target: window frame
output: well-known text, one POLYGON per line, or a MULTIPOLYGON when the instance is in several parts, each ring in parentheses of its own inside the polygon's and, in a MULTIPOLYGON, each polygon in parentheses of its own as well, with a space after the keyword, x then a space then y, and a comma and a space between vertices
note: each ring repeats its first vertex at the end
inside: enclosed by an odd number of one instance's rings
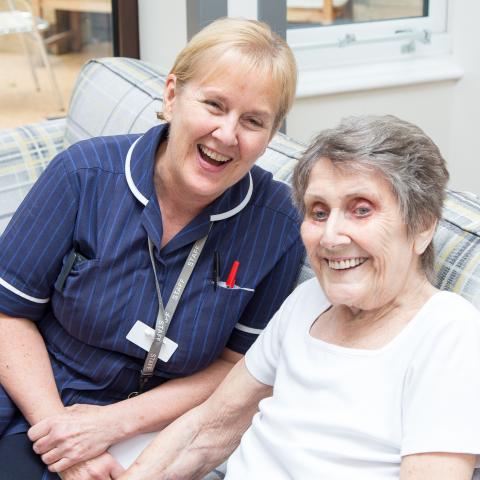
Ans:
POLYGON ((404 18, 390 20, 379 20, 356 23, 316 27, 294 28, 287 28, 287 40, 295 54, 300 71, 316 69, 335 68, 340 66, 365 64, 375 62, 398 60, 402 61, 407 58, 430 57, 436 55, 451 53, 451 39, 448 30, 448 0, 429 0, 428 16, 404 18), (356 39, 349 43, 348 39, 356 39))

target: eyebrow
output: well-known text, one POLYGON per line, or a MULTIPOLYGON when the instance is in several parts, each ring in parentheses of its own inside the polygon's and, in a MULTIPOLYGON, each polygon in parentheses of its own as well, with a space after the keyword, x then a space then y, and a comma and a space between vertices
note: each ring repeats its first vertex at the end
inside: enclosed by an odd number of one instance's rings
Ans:
MULTIPOLYGON (((377 195, 376 195, 370 191, 364 190, 357 191, 353 191, 344 196, 349 200, 353 198, 364 198, 368 200, 369 198, 373 199, 377 199, 377 195)), ((309 193, 307 189, 303 197, 309 200, 318 201, 325 203, 326 201, 322 195, 315 193, 309 193)))
MULTIPOLYGON (((227 99, 222 93, 218 92, 215 88, 211 87, 204 87, 204 92, 203 94, 211 95, 215 97, 217 99, 224 103, 228 103, 227 99)), ((267 118, 271 116, 271 115, 275 115, 275 112, 271 112, 270 110, 264 110, 260 109, 258 110, 254 110, 247 112, 250 114, 256 115, 258 116, 267 118)))

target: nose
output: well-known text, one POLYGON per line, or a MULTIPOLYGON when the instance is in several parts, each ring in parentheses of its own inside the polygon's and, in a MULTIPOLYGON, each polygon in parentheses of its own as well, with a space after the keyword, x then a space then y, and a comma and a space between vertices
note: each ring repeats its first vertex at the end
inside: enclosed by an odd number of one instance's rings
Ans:
POLYGON ((225 115, 219 118, 219 122, 212 134, 213 137, 220 141, 223 145, 228 146, 235 146, 238 144, 237 131, 238 120, 232 115, 225 115))
POLYGON ((321 246, 327 249, 333 249, 350 244, 351 241, 346 229, 346 222, 342 215, 342 213, 336 210, 332 210, 330 213, 328 218, 325 223, 325 228, 320 241, 321 246))

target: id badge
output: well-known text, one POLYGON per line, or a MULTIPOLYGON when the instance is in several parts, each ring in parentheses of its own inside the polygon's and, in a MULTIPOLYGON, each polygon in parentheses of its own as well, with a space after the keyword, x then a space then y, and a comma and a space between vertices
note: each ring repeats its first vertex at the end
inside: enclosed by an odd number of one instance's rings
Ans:
MULTIPOLYGON (((153 342, 155 335, 155 330, 149 326, 138 320, 137 321, 127 335, 126 339, 148 352, 153 342)), ((166 337, 164 337, 159 355, 159 359, 165 362, 168 362, 178 346, 175 342, 166 337)))

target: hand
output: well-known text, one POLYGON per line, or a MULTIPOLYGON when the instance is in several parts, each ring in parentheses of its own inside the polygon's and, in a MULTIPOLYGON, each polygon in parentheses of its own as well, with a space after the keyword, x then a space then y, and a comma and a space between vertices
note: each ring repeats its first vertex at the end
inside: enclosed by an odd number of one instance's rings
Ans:
POLYGON ((50 470, 56 472, 61 472, 80 462, 94 458, 106 451, 110 445, 121 439, 119 422, 109 421, 108 407, 81 404, 67 407, 63 413, 47 417, 30 428, 28 435, 33 444, 33 450, 41 456, 43 462, 48 465, 50 470))
POLYGON ((124 470, 118 463, 109 453, 105 452, 99 456, 88 461, 79 463, 61 473, 59 477, 63 480, 115 480, 120 478, 124 470))

